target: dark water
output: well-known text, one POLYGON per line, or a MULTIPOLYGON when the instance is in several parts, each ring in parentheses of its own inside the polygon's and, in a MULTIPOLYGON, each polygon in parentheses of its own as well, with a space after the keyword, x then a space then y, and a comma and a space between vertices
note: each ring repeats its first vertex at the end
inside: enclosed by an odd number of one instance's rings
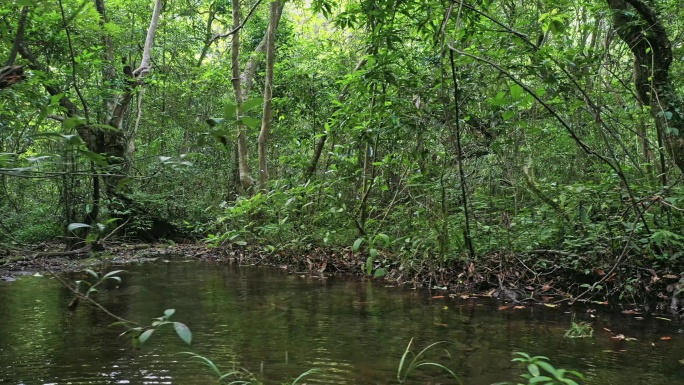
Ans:
MULTIPOLYGON (((318 279, 289 275, 279 270, 198 263, 171 262, 126 267, 121 286, 110 285, 96 296, 107 308, 123 317, 143 322, 162 315, 164 309, 176 308, 174 319, 185 323, 193 330, 193 347, 186 347, 170 329, 157 331, 141 350, 133 349, 127 339, 117 337, 122 327, 109 327, 113 320, 94 307, 82 306, 71 316, 66 309, 71 295, 52 278, 30 277, 0 285, 0 384, 182 384, 195 385, 216 383, 208 369, 177 353, 190 350, 211 358, 224 372, 238 366, 248 369, 267 384, 281 384, 314 367, 322 370, 304 383, 347 384, 396 384, 396 371, 401 355, 412 337, 419 350, 435 341, 447 341, 453 367, 465 384, 480 385, 516 380, 520 368, 510 362, 513 352, 520 351, 549 356, 556 367, 580 370, 588 376, 586 383, 606 385, 629 384, 667 385, 684 383, 684 336, 676 323, 657 319, 637 320, 633 316, 585 312, 588 308, 574 308, 576 319, 594 322, 596 337, 588 339, 562 338, 573 316, 565 309, 538 307, 498 310, 499 303, 487 300, 430 298, 438 293, 385 286, 360 280, 318 279), (604 327, 638 340, 634 341, 613 341, 604 327)), ((418 371, 408 383, 417 384, 456 383, 433 371, 418 371)), ((430 357, 445 363, 446 354, 436 349, 430 357)))

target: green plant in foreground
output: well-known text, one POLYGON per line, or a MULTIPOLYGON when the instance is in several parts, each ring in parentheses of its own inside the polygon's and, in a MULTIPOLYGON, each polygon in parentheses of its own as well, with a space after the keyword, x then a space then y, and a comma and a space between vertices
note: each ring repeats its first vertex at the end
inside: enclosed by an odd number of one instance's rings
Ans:
POLYGON ((594 336, 594 329, 590 323, 582 321, 577 322, 576 323, 573 316, 573 320, 570 323, 570 328, 565 333, 565 338, 585 338, 594 336))
MULTIPOLYGON (((578 385, 579 383, 574 379, 568 377, 574 377, 579 380, 583 380, 584 376, 580 373, 575 371, 570 371, 563 369, 557 369, 547 362, 549 358, 542 356, 532 356, 523 352, 516 352, 517 357, 512 360, 526 365, 527 372, 520 376, 528 381, 525 383, 518 383, 515 385, 578 385)), ((513 385, 513 383, 507 382, 501 382, 493 385, 513 385)))
MULTIPOLYGON (((256 385, 261 383, 254 374, 243 368, 234 368, 230 372, 223 373, 213 361, 206 357, 192 352, 182 352, 179 354, 185 354, 207 366, 217 378, 218 383, 230 385, 243 385, 252 384, 256 385)), ((294 385, 307 376, 319 372, 317 369, 311 369, 299 375, 293 382, 288 383, 284 383, 284 385, 294 385)))
MULTIPOLYGON (((387 248, 390 244, 390 239, 386 234, 380 233, 369 239, 368 256, 363 266, 363 269, 367 276, 371 276, 373 272, 373 265, 379 255, 377 244, 382 243, 387 248)), ((355 254, 360 251, 361 246, 365 239, 363 237, 358 239, 353 243, 352 250, 355 254)), ((375 277, 382 277, 386 275, 386 269, 381 267, 376 269, 373 275, 375 277)))
POLYGON ((169 318, 175 313, 175 309, 166 309, 163 316, 154 318, 150 326, 132 326, 128 323, 124 322, 116 322, 111 325, 123 325, 129 328, 120 335, 121 336, 129 334, 132 335, 132 343, 134 347, 138 347, 147 341, 156 329, 164 325, 172 324, 178 336, 186 343, 190 346, 192 339, 192 334, 190 329, 185 324, 178 322, 169 321, 169 318))
MULTIPOLYGON (((459 378, 452 370, 441 364, 430 361, 426 361, 421 359, 425 354, 428 351, 439 344, 444 343, 444 341, 437 342, 429 345, 417 354, 415 354, 411 349, 411 345, 414 339, 411 339, 406 349, 401 358, 397 372, 397 380, 399 384, 403 384, 414 370, 420 367, 425 367, 427 366, 436 367, 445 371, 456 380, 458 384, 463 384, 459 378), (412 356, 411 360, 409 361, 410 356, 412 356)), ((446 354, 450 356, 449 352, 445 350, 446 354)))

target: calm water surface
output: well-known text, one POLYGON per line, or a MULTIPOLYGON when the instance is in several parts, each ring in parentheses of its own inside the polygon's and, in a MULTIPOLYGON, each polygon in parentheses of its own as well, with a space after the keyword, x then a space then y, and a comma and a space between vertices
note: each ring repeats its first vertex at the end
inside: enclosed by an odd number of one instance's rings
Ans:
MULTIPOLYGON (((396 384, 396 367, 411 337, 419 350, 435 341, 448 341, 454 368, 466 385, 483 385, 515 379, 520 369, 509 361, 516 350, 551 357, 555 366, 585 372, 588 385, 661 385, 684 384, 684 337, 677 322, 656 319, 636 320, 635 316, 585 312, 592 307, 574 308, 576 319, 593 322, 597 334, 591 339, 562 338, 573 315, 566 309, 552 309, 541 306, 499 310, 500 303, 488 300, 431 298, 439 293, 393 287, 361 280, 333 279, 322 280, 286 274, 280 270, 190 262, 158 263, 127 267, 119 288, 113 282, 96 297, 112 312, 142 323, 162 315, 164 309, 176 308, 173 319, 187 324, 193 330, 193 347, 186 347, 170 329, 157 331, 141 350, 133 349, 126 338, 118 338, 122 327, 109 327, 113 320, 93 307, 82 306, 72 315, 65 309, 71 298, 69 292, 49 277, 29 277, 0 285, 0 384, 182 384, 193 385, 217 383, 205 367, 176 353, 189 350, 210 357, 224 372, 236 366, 247 368, 268 384, 280 384, 313 367, 322 371, 306 380, 310 384, 396 384), (637 341, 613 341, 603 327, 637 341)), ((432 372, 420 372, 414 375, 412 384, 447 384, 455 382, 432 372)), ((443 352, 435 349, 432 359, 447 359, 443 352)))

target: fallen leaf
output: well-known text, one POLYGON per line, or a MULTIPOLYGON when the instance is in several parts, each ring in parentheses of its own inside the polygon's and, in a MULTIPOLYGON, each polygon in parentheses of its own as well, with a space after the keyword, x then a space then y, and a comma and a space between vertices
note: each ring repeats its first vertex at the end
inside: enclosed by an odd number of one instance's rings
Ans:
POLYGON ((684 364, 684 359, 680 360, 678 362, 682 364, 684 364))
POLYGON ((625 340, 628 341, 635 341, 638 339, 631 337, 625 337, 625 340))
POLYGON ((442 295, 435 295, 437 296, 433 296, 432 299, 440 299, 445 297, 442 295))
POLYGON ((512 308, 517 310, 520 309, 524 309, 525 307, 526 306, 518 305, 516 306, 515 306, 512 308))
POLYGON ((444 327, 448 327, 448 324, 442 323, 434 323, 435 326, 444 327))
POLYGON ((667 318, 661 317, 656 316, 656 317, 653 318, 666 321, 670 321, 672 320, 667 318))
POLYGON ((660 337, 660 340, 666 341, 667 340, 671 340, 671 337, 669 336, 662 336, 664 337, 660 337))
POLYGON ((544 306, 552 308, 558 307, 558 304, 546 303, 544 303, 544 306))
POLYGON ((607 328, 603 328, 603 330, 607 332, 612 333, 612 331, 611 330, 607 328))
POLYGON ((619 335, 612 336, 611 339, 620 341, 625 339, 625 336, 622 334, 617 334, 619 335))
POLYGON ((498 310, 502 311, 505 310, 509 309, 510 307, 511 306, 507 306, 503 305, 505 306, 499 306, 498 310))
POLYGON ((543 284, 545 285, 542 285, 541 291, 545 292, 546 291, 550 290, 551 288, 552 287, 548 284, 543 284))
POLYGON ((669 274, 667 274, 663 276, 663 278, 672 279, 678 279, 679 277, 675 275, 669 274))
POLYGON ((641 314, 641 313, 635 310, 625 310, 620 313, 624 314, 641 314))

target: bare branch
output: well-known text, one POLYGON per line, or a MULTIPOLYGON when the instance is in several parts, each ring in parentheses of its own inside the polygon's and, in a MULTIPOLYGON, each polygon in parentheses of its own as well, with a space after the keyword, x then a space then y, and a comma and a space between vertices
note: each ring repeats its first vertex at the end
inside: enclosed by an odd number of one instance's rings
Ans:
POLYGON ((245 19, 238 25, 233 28, 234 29, 226 33, 222 34, 215 35, 209 42, 208 45, 212 45, 214 41, 220 38, 224 38, 230 36, 234 34, 244 27, 245 23, 247 22, 254 12, 255 10, 260 4, 262 0, 258 0, 252 7, 249 12, 245 19))

